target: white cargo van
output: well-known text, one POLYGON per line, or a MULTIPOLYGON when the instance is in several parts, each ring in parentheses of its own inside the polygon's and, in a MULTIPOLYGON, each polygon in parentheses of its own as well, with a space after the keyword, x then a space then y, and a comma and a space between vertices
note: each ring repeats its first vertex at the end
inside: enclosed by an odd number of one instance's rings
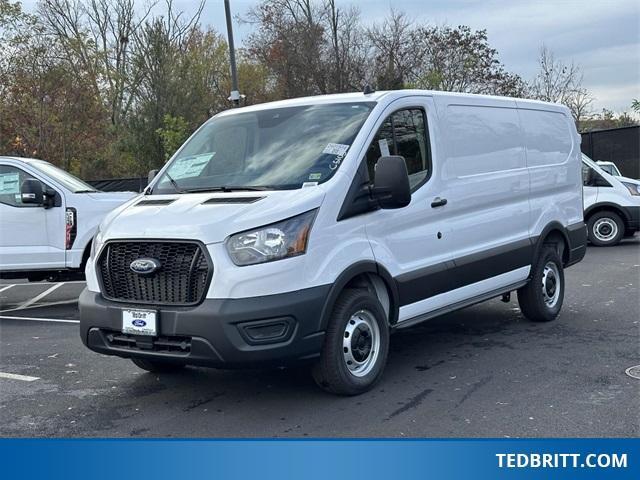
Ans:
POLYGON ((534 321, 553 321, 561 309, 565 289, 563 269, 584 258, 587 234, 583 221, 580 141, 568 109, 562 106, 516 99, 436 92, 407 90, 364 94, 344 94, 295 99, 222 112, 204 124, 169 161, 139 199, 112 212, 101 225, 87 269, 87 288, 80 297, 81 340, 95 352, 131 358, 137 366, 152 371, 171 370, 188 364, 227 367, 314 361, 314 377, 321 387, 338 394, 357 394, 369 389, 381 376, 389 350, 390 332, 469 305, 516 291, 524 315, 534 321))
POLYGON ((83 275, 85 263, 89 256, 91 241, 99 224, 107 213, 136 195, 132 192, 103 193, 65 171, 45 161, 15 157, 0 157, 0 278, 27 278, 32 281, 74 278, 83 275))
POLYGON ((625 237, 632 237, 640 228, 640 181, 620 176, 613 175, 606 171, 598 164, 585 155, 583 155, 584 216, 588 229, 588 239, 594 246, 612 246, 617 244, 625 237))

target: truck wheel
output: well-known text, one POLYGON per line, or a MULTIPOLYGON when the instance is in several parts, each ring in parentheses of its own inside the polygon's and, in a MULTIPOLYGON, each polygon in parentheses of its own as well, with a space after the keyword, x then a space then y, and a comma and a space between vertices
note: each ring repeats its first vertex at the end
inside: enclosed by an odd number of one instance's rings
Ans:
POLYGON ((545 244, 532 268, 532 275, 528 284, 518 290, 518 302, 521 310, 525 317, 534 322, 546 322, 554 320, 558 315, 562 307, 564 294, 564 275, 562 262, 554 245, 545 244))
POLYGON ((186 366, 183 364, 149 360, 145 359, 135 358, 130 358, 135 365, 144 370, 155 373, 170 373, 178 371, 186 366))
POLYGON ((610 211, 602 211, 596 213, 590 217, 587 223, 588 229, 588 236, 591 243, 596 246, 613 246, 620 242, 624 235, 625 229, 624 222, 618 214, 610 211))
POLYGON ((338 298, 328 325, 320 358, 313 370, 313 376, 318 385, 325 390, 340 395, 355 395, 360 394, 372 388, 382 375, 387 358, 389 343, 389 331, 385 311, 377 298, 366 290, 356 289, 347 289, 338 298))

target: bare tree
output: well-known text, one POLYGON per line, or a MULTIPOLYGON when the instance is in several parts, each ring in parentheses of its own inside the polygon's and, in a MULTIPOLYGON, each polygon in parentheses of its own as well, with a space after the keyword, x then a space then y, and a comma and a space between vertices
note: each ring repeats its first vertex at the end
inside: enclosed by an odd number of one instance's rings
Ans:
POLYGON ((373 52, 376 83, 376 88, 387 89, 405 88, 405 84, 414 80, 416 68, 422 52, 417 51, 413 42, 415 24, 403 13, 392 9, 389 15, 382 23, 373 24, 367 31, 368 36, 373 52))
POLYGON ((109 110, 112 126, 119 126, 131 107, 140 79, 139 72, 134 71, 128 55, 133 37, 149 14, 154 4, 150 4, 139 15, 136 10, 134 0, 91 0, 84 2, 77 0, 40 0, 38 10, 45 23, 48 33, 59 41, 66 51, 66 58, 87 73, 96 94, 102 97, 109 110))
POLYGON ((570 109, 577 124, 589 113, 593 98, 588 90, 582 86, 583 80, 583 75, 580 67, 573 62, 566 64, 556 58, 552 51, 544 45, 540 48, 539 61, 539 72, 533 80, 530 87, 531 94, 534 98, 544 101, 564 104, 570 109))

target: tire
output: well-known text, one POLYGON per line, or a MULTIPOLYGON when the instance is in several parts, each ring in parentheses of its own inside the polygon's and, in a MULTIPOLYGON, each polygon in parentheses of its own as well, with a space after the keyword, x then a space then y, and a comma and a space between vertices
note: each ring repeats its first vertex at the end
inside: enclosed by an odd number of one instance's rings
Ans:
POLYGON ((532 275, 530 281, 523 287, 518 290, 518 302, 523 315, 532 322, 548 322, 557 318, 563 303, 565 285, 563 265, 555 245, 551 244, 544 244, 532 269, 532 275))
POLYGON ((158 373, 173 373, 179 371, 186 366, 183 364, 149 360, 145 359, 137 358, 131 358, 133 363, 140 368, 149 372, 158 373))
POLYGON ((321 388, 332 393, 342 395, 358 395, 371 389, 381 377, 387 360, 389 344, 389 330, 386 313, 376 296, 366 290, 358 289, 346 289, 337 300, 326 330, 324 343, 320 358, 313 370, 314 379, 321 388))
POLYGON ((590 242, 596 246, 612 246, 618 244, 625 234, 625 226, 623 220, 618 214, 611 211, 602 211, 594 213, 587 221, 588 230, 588 237, 590 242))

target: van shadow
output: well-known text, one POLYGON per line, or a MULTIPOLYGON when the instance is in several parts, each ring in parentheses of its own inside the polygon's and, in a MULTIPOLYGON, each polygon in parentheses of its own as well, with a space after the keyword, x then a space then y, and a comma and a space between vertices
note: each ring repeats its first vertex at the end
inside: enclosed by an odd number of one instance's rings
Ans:
MULTIPOLYGON (((496 347, 514 349, 508 342, 530 327, 514 304, 506 305, 495 301, 485 305, 480 305, 442 316, 412 327, 392 332, 387 370, 384 375, 382 384, 394 376, 421 369, 430 362, 443 362, 445 357, 465 355, 469 348, 491 349, 496 347)), ((148 374, 138 375, 128 385, 128 394, 139 396, 145 396, 164 390, 169 390, 185 399, 197 397, 208 398, 226 397, 238 399, 238 403, 251 403, 257 398, 277 398, 283 395, 310 398, 332 396, 323 392, 315 385, 310 372, 312 364, 307 363, 296 367, 226 370, 195 367, 189 367, 175 374, 148 374)))

